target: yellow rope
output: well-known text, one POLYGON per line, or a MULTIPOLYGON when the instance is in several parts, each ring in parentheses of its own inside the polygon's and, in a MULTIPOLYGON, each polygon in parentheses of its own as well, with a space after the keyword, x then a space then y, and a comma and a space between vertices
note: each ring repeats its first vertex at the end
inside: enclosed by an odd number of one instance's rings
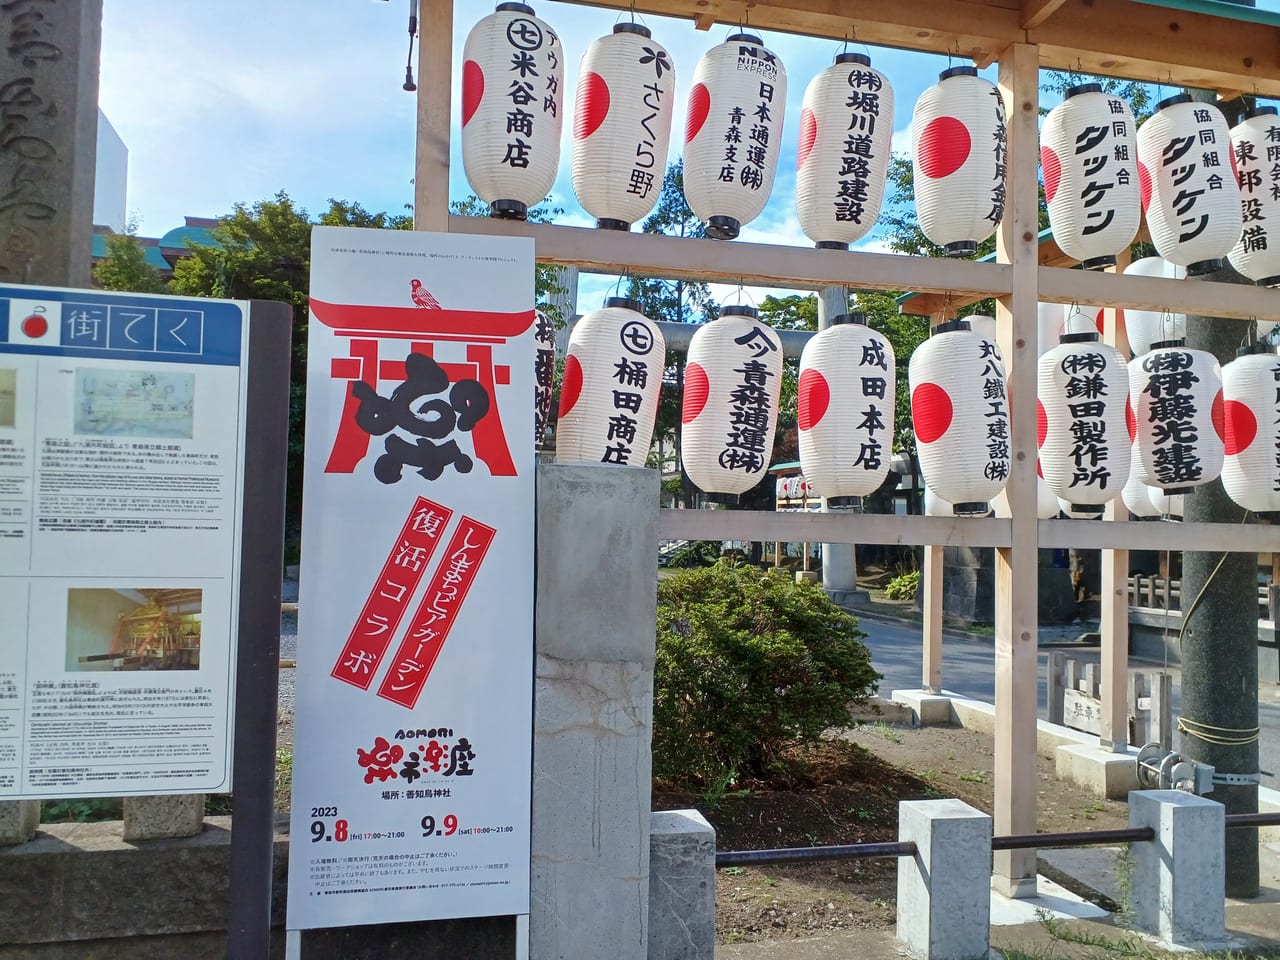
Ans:
POLYGON ((1179 716, 1177 725, 1180 732, 1189 734, 1207 743, 1224 746, 1244 746, 1258 741, 1260 736, 1260 728, 1225 728, 1186 719, 1179 716))

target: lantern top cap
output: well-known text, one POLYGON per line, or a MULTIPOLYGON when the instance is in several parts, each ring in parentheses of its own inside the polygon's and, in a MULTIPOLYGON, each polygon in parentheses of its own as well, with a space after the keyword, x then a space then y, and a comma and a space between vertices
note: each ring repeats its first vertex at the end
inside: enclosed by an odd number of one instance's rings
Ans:
POLYGON ((1186 348, 1186 338, 1178 338, 1172 339, 1156 341, 1151 344, 1151 350, 1174 348, 1186 348))
POLYGON ((731 305, 721 308, 721 316, 744 316, 754 319, 758 317, 758 310, 752 306, 746 305, 731 305))
POLYGON ((530 16, 534 16, 535 12, 533 8, 527 4, 522 2, 502 2, 497 4, 494 12, 511 12, 522 13, 530 16))
POLYGON ((1245 119, 1250 119, 1261 116, 1276 116, 1278 112, 1277 107, 1270 105, 1259 105, 1245 112, 1245 119))
POLYGON ((863 312, 852 312, 837 315, 831 318, 829 322, 831 326, 847 324, 854 324, 867 325, 867 315, 863 312))
POLYGON ((638 300, 625 297, 607 297, 604 303, 604 309, 618 308, 630 310, 637 313, 642 313, 642 304, 638 300))
POLYGON ((1271 355, 1272 351, 1263 341, 1257 341, 1256 342, 1239 347, 1236 352, 1237 358, 1254 355, 1271 355))
POLYGON ((978 71, 975 67, 968 65, 953 66, 939 73, 939 82, 958 76, 974 77, 978 77, 978 71))
POLYGON ((1157 112, 1171 106, 1192 102, 1192 98, 1189 94, 1181 93, 1161 100, 1156 107, 1157 112))
POLYGON ((1094 93, 1099 93, 1103 92, 1101 84, 1096 82, 1089 82, 1068 87, 1065 92, 1064 99, 1069 99, 1075 96, 1094 93))
POLYGON ((763 39, 757 35, 744 32, 740 32, 731 35, 726 39, 725 43, 740 42, 746 42, 763 45, 763 39))
POLYGON ((626 33, 639 35, 645 38, 651 38, 651 31, 645 26, 641 24, 630 22, 621 22, 614 25, 613 30, 613 34, 619 34, 626 33))
POLYGON ((871 66, 871 59, 869 55, 858 52, 848 51, 836 55, 834 62, 836 65, 843 64, 854 63, 866 66, 871 66))
POLYGON ((1096 331, 1090 332, 1064 333, 1060 337, 1060 344, 1066 344, 1096 342, 1100 341, 1100 336, 1096 331))
POLYGON ((971 325, 967 320, 961 319, 956 319, 939 324, 931 329, 930 335, 933 336, 948 332, 963 331, 967 331, 971 330, 971 325))

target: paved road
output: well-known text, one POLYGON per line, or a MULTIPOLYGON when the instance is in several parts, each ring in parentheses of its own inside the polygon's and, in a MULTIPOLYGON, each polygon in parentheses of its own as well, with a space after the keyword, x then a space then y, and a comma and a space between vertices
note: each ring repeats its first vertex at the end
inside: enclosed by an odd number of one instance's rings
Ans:
MULTIPOLYGON (((872 653, 873 665, 885 676, 880 685, 880 695, 887 697, 894 689, 917 689, 921 688, 922 648, 920 626, 878 621, 860 614, 860 627, 868 634, 866 642, 872 653)), ((954 638, 946 636, 943 643, 943 688, 974 699, 994 702, 994 646, 992 640, 954 638)), ((1280 790, 1280 684, 1263 684, 1259 692, 1259 715, 1261 728, 1260 755, 1264 785, 1280 790)), ((1047 718, 1047 650, 1040 655, 1038 669, 1038 704, 1040 718, 1047 718)), ((1042 630, 1042 641, 1070 638, 1079 634, 1079 627, 1072 630, 1042 630)), ((1180 707, 1180 669, 1171 666, 1173 677, 1173 706, 1175 718, 1180 707)), ((1078 650, 1071 653, 1078 659, 1099 662, 1097 651, 1078 650)), ((1131 659, 1131 669, 1154 669, 1161 665, 1131 659)), ((1179 749, 1178 737, 1175 733, 1174 748, 1179 749)))

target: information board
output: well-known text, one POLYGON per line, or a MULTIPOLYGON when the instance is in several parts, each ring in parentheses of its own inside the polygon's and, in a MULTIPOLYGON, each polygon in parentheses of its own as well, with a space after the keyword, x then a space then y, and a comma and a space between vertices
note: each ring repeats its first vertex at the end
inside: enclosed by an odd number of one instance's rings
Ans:
POLYGON ((0 798, 54 798, 227 791, 231 783, 232 713, 240 576, 247 390, 248 304, 237 302, 0 285, 0 798))
POLYGON ((313 230, 305 466, 288 917, 289 929, 528 913, 533 645, 534 439, 533 243, 529 240, 342 228, 313 230))

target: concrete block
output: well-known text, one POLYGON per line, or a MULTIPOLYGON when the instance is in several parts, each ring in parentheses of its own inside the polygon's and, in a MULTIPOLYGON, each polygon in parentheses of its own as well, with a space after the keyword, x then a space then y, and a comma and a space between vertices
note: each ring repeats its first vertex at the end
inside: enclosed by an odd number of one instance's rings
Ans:
POLYGON ((951 698, 948 696, 931 694, 923 690, 894 690, 891 695, 892 701, 910 709, 914 716, 914 724, 918 726, 947 725, 953 722, 951 698))
POLYGON ((1090 791, 1093 795, 1110 799, 1123 799, 1138 788, 1136 757, 1137 749, 1129 746, 1125 752, 1113 752, 1100 747, 1095 738, 1093 744, 1068 744, 1058 747, 1055 753, 1055 770, 1057 779, 1076 784, 1090 791))
POLYGON ((201 794, 186 795, 125 797, 123 804, 123 836, 126 841, 178 838, 194 836, 203 828, 205 797, 201 794))
POLYGON ((40 815, 40 801, 0 801, 0 847, 24 843, 32 839, 39 825, 40 815))
POLYGON ((811 571, 797 570, 794 575, 796 583, 809 582, 818 583, 821 575, 820 571, 811 571))
POLYGON ((649 470, 585 464, 546 464, 539 466, 534 766, 531 871, 530 956, 543 960, 576 960, 585 956, 645 960, 649 896, 652 690, 655 647, 658 474, 649 470))
POLYGON ((989 956, 992 818, 957 799, 906 801, 899 804, 899 840, 916 842, 917 855, 899 860, 897 903, 897 939, 905 951, 917 960, 972 960, 989 956))
POLYGON ((1170 946, 1212 950, 1227 945, 1225 926, 1225 808, 1215 801, 1176 790, 1135 791, 1129 795, 1129 823, 1131 827, 1151 827, 1157 835, 1153 841, 1132 843, 1129 886, 1132 910, 1136 925, 1170 946))
POLYGON ((697 810, 653 812, 651 816, 650 846, 648 960, 713 960, 715 941, 715 859, 716 845, 714 829, 697 810))

